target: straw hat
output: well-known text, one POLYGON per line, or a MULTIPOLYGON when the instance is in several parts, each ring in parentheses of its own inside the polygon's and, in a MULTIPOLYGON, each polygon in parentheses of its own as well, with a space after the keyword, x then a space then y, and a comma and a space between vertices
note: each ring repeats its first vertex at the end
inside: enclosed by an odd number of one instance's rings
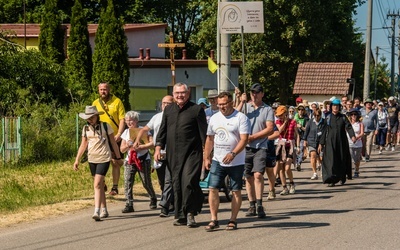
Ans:
POLYGON ((86 120, 90 118, 95 115, 101 115, 105 113, 102 111, 99 112, 96 107, 97 106, 86 106, 85 111, 85 113, 79 113, 79 117, 86 120))

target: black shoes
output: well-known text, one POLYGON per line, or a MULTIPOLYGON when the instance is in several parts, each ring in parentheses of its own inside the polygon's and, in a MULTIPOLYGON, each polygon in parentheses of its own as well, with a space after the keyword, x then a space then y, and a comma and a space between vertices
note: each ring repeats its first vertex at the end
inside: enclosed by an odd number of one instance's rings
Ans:
POLYGON ((256 208, 254 207, 249 207, 249 208, 245 215, 246 217, 255 216, 257 215, 256 210, 256 208))
POLYGON ((122 213, 129 213, 134 212, 134 210, 133 206, 127 205, 126 205, 124 209, 123 208, 122 213))
POLYGON ((187 220, 186 218, 183 218, 179 219, 175 221, 174 221, 173 225, 176 226, 180 226, 187 225, 187 220))
POLYGON ((258 206, 257 209, 257 217, 260 218, 265 218, 266 216, 266 212, 265 214, 264 207, 262 206, 258 206))
POLYGON ((151 201, 149 205, 150 209, 157 209, 157 199, 151 199, 151 201))

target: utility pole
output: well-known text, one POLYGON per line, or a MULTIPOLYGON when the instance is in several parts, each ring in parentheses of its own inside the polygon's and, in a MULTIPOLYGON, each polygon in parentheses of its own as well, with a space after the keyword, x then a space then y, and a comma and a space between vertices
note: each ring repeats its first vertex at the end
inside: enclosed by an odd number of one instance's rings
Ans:
POLYGON ((378 66, 378 62, 379 52, 379 48, 377 45, 376 50, 375 66, 374 77, 374 100, 378 99, 377 98, 377 82, 378 66))
POLYGON ((400 16, 399 13, 395 14, 394 11, 391 15, 390 12, 387 16, 388 18, 391 17, 392 19, 392 32, 391 41, 392 41, 391 48, 391 96, 394 96, 395 88, 394 75, 395 77, 395 43, 396 39, 395 36, 396 18, 400 16))
MULTIPOLYGON (((221 54, 219 63, 220 63, 219 67, 223 74, 219 74, 220 81, 219 79, 219 81, 220 85, 218 89, 218 91, 228 91, 229 89, 229 81, 228 77, 230 77, 230 67, 231 67, 230 63, 231 59, 230 52, 231 51, 230 46, 230 34, 220 34, 220 41, 221 45, 220 52, 221 54)), ((228 0, 221 0, 221 2, 231 2, 228 0)))
POLYGON ((372 8, 373 4, 373 0, 368 0, 368 6, 367 25, 366 38, 365 59, 364 77, 363 94, 364 100, 368 98, 369 97, 370 85, 370 64, 371 50, 372 30, 372 16, 373 12, 372 8))

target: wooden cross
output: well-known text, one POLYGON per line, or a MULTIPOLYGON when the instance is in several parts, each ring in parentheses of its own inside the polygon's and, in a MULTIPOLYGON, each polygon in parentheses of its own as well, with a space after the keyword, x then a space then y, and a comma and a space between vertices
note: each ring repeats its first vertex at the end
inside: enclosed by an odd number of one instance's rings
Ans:
POLYGON ((175 48, 181 47, 185 47, 185 44, 183 43, 174 43, 173 34, 172 32, 169 33, 170 43, 159 43, 158 46, 160 48, 169 48, 170 50, 171 69, 172 77, 172 85, 175 85, 176 82, 175 77, 175 69, 174 52, 175 48))

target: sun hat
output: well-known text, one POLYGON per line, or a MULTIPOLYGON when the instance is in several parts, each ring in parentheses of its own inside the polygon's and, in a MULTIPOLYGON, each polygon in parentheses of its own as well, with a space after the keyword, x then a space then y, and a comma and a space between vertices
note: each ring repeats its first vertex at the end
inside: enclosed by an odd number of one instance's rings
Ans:
POLYGON ((391 95, 388 99, 388 101, 392 101, 396 99, 392 96, 391 95))
POLYGON ((208 90, 208 93, 207 98, 214 98, 218 96, 218 90, 214 89, 210 89, 212 90, 208 90))
POLYGON ((373 103, 372 99, 368 98, 364 101, 364 105, 367 103, 372 103, 373 105, 373 103))
POLYGON ((287 112, 287 110, 286 106, 282 105, 280 105, 276 110, 276 111, 275 115, 278 116, 279 116, 287 112))
POLYGON ((256 83, 251 86, 250 91, 263 92, 263 87, 260 85, 262 84, 256 83))
POLYGON ((102 111, 99 112, 96 107, 97 106, 86 106, 85 111, 85 113, 79 113, 79 117, 86 120, 90 118, 95 115, 101 115, 105 113, 102 111))
POLYGON ((349 116, 354 113, 358 114, 356 115, 359 116, 361 115, 358 109, 356 108, 351 108, 346 114, 349 116))
POLYGON ((384 106, 384 103, 383 102, 379 102, 378 105, 379 106, 384 106))
POLYGON ((297 107, 297 109, 305 109, 305 105, 303 103, 299 103, 297 107))
POLYGON ((205 98, 199 98, 197 102, 198 105, 202 104, 202 103, 207 107, 211 106, 207 103, 207 99, 205 98))
POLYGON ((309 107, 309 105, 308 101, 304 99, 303 102, 302 102, 305 107, 309 107))

